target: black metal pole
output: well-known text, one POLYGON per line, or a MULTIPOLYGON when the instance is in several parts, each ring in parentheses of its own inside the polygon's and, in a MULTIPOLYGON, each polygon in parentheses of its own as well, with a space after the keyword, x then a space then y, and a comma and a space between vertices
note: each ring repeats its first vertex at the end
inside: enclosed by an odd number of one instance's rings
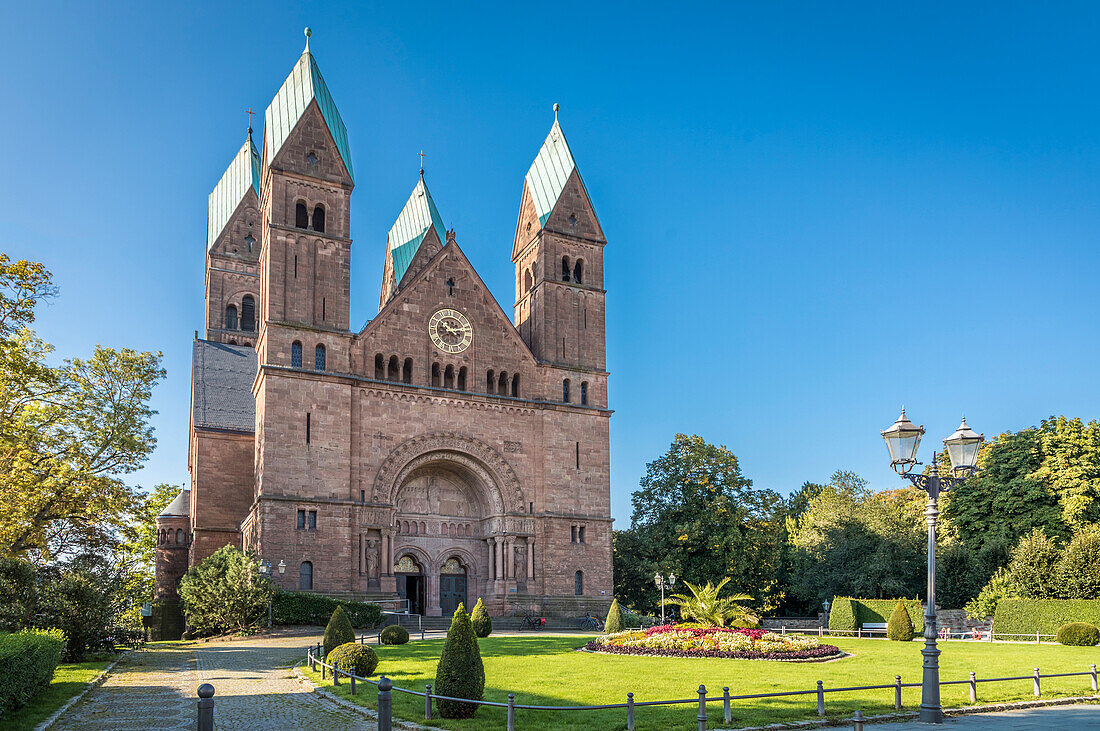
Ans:
POLYGON ((205 683, 200 685, 197 692, 200 699, 197 704, 197 727, 198 731, 214 731, 214 721, 213 717, 214 705, 213 697, 215 693, 214 687, 211 684, 205 683))
POLYGON ((938 475, 938 469, 934 458, 932 468, 932 473, 925 482, 925 489, 928 494, 926 513, 928 536, 927 601, 925 613, 925 646, 922 650, 923 660, 922 697, 919 713, 919 720, 925 723, 942 724, 943 716, 940 696, 939 673, 937 638, 938 634, 936 607, 936 527, 938 515, 938 498, 941 488, 941 481, 938 475))

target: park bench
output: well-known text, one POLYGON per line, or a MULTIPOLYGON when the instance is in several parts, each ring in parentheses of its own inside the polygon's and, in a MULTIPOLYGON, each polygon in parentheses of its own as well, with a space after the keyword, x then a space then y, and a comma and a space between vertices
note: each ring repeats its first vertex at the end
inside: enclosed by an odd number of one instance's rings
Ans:
POLYGON ((866 622, 862 624, 861 629, 869 634, 885 633, 888 624, 884 622, 866 622))

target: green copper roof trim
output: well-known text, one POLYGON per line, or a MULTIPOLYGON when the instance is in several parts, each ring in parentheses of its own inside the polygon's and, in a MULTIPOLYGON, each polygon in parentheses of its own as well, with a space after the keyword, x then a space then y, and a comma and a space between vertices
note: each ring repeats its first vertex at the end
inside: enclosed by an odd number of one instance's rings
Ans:
POLYGON ((302 55, 265 112, 265 135, 268 145, 269 162, 275 157, 312 101, 316 101, 350 177, 354 180, 351 157, 346 128, 312 54, 307 50, 302 55))
POLYGON ((212 247, 250 187, 259 195, 260 183, 260 157, 250 135, 248 139, 242 146, 211 193, 208 198, 208 249, 212 247))
POLYGON ((575 162, 559 123, 556 119, 548 135, 526 176, 526 182, 533 198, 540 225, 544 225, 552 212, 571 174, 576 167, 575 162))
POLYGON ((429 229, 434 227, 441 242, 445 241, 445 228, 439 213, 422 177, 417 183, 404 207, 389 232, 387 241, 388 255, 391 259, 396 283, 400 282, 416 254, 429 229))

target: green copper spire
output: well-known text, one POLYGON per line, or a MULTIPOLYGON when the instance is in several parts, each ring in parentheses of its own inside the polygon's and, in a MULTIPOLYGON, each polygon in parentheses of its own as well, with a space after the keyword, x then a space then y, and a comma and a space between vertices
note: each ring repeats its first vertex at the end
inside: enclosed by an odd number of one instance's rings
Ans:
POLYGON ((409 198, 388 234, 387 248, 394 273, 394 284, 399 284, 412 261, 429 230, 434 227, 441 242, 445 242, 446 231, 438 211, 422 177, 420 177, 409 198))
POLYGON ((309 47, 311 31, 307 27, 306 32, 307 42, 306 47, 298 61, 265 112, 265 138, 267 161, 273 160, 311 103, 316 101, 349 175, 354 180, 350 150, 346 128, 309 47))
POLYGON ((557 118, 560 107, 554 104, 555 120, 548 136, 544 142, 526 176, 526 182, 534 202, 540 225, 544 225, 552 212, 571 174, 576 168, 575 162, 557 118))
POLYGON ((260 188, 260 157, 250 135, 238 152, 208 198, 208 250, 213 246, 250 187, 258 197, 260 188))

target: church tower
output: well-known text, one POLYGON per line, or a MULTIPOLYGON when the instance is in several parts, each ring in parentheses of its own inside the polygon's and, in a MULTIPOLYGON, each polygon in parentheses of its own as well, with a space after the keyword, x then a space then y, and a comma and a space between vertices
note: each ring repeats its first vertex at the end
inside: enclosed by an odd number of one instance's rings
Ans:
POLYGON ((558 120, 555 104, 555 121, 525 178, 512 256, 515 267, 515 326, 537 359, 564 368, 597 371, 605 371, 605 291, 603 287, 603 251, 606 241, 590 199, 558 120))
POLYGON ((205 281, 206 291, 206 340, 238 345, 254 345, 258 328, 259 263, 261 243, 261 220, 259 214, 260 158, 252 139, 251 126, 246 140, 208 198, 208 227, 205 281))
POLYGON ((308 28, 306 49, 266 110, 262 160, 261 214, 264 221, 262 254, 260 258, 261 292, 261 363, 274 362, 267 354, 288 351, 291 344, 273 332, 263 333, 264 328, 288 329, 307 328, 312 331, 346 333, 349 327, 350 289, 350 198, 354 185, 347 131, 310 49, 308 28))

